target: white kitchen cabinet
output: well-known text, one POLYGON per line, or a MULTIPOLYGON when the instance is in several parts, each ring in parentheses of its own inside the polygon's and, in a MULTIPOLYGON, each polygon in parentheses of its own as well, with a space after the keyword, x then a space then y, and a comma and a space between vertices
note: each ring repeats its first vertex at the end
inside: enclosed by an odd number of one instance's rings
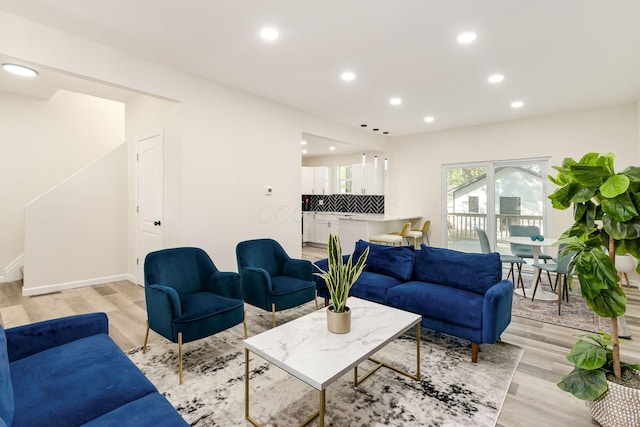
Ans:
POLYGON ((314 184, 314 167, 302 167, 301 170, 302 190, 302 194, 313 194, 314 184))
POLYGON ((316 214, 315 218, 316 232, 316 243, 328 244, 329 234, 339 235, 339 221, 337 215, 326 215, 316 214))
POLYGON ((303 224, 302 228, 303 238, 303 242, 316 242, 316 222, 314 217, 316 213, 312 212, 304 212, 302 218, 303 224))
POLYGON ((331 194, 329 184, 329 168, 325 166, 320 166, 316 167, 302 167, 301 173, 302 185, 301 184, 302 194, 315 194, 320 195, 327 194, 331 194))
POLYGON ((360 164, 352 164, 352 194, 371 195, 380 195, 384 194, 384 173, 383 168, 379 164, 377 168, 372 164, 368 164, 364 165, 360 164))

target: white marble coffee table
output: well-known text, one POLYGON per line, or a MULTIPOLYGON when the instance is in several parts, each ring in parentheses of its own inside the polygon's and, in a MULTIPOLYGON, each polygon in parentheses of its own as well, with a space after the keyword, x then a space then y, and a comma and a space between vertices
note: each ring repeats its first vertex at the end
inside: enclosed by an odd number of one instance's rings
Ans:
POLYGON ((325 308, 304 316, 245 340, 245 415, 247 420, 257 427, 261 424, 249 414, 249 355, 250 351, 265 359, 319 391, 319 410, 308 418, 302 425, 306 425, 318 417, 320 426, 324 427, 325 405, 325 391, 328 386, 350 370, 354 368, 354 384, 358 385, 381 367, 384 366, 416 380, 420 380, 420 315, 408 312, 360 299, 351 297, 347 305, 352 309, 352 318, 351 331, 346 334, 334 334, 327 330, 325 308), (416 326, 417 362, 415 376, 370 357, 379 350, 413 326, 416 326), (357 366, 366 359, 379 363, 377 367, 362 378, 358 378, 357 366))

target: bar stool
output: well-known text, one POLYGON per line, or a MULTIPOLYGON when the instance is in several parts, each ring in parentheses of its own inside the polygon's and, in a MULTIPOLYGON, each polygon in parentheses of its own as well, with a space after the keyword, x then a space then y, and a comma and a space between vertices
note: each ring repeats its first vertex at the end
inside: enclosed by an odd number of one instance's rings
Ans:
POLYGON ((409 222, 404 224, 403 229, 399 232, 395 232, 384 234, 374 235, 369 237, 369 241, 372 243, 376 243, 396 246, 397 245, 402 245, 403 241, 407 236, 411 228, 411 223, 409 222))

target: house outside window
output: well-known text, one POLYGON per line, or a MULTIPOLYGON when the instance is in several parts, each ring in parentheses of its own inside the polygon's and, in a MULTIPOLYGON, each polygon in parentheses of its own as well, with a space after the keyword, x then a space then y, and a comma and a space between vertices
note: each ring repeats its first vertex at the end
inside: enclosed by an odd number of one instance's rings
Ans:
POLYGON ((468 199, 468 212, 471 213, 479 213, 479 197, 477 196, 469 196, 468 199))
POLYGON ((499 213, 503 215, 521 215, 521 197, 499 197, 499 213))
POLYGON ((342 165, 338 167, 338 189, 340 194, 352 194, 352 169, 351 165, 342 165))

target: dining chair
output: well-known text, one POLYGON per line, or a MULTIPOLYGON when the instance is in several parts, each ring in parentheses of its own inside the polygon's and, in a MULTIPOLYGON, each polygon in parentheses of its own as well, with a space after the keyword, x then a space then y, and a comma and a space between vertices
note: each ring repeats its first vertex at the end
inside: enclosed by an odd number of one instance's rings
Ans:
MULTIPOLYGON (((567 277, 569 265, 576 253, 575 251, 569 251, 563 255, 561 255, 566 244, 559 245, 559 251, 558 262, 553 264, 552 263, 542 264, 533 264, 533 267, 542 270, 547 271, 547 273, 556 273, 555 286, 552 286, 552 290, 560 293, 558 300, 558 315, 561 314, 561 301, 566 298, 567 304, 569 301, 569 295, 567 281, 567 277), (561 286, 560 290, 557 286, 561 286)), ((541 282, 539 273, 533 289, 532 301, 534 300, 536 291, 539 283, 541 282)))
POLYGON ((220 272, 203 249, 191 247, 179 247, 151 252, 145 257, 144 268, 145 296, 147 312, 147 326, 142 352, 145 353, 150 329, 178 345, 179 383, 183 384, 182 365, 182 352, 183 344, 213 335, 243 322, 245 339, 247 334, 244 313, 243 293, 240 274, 233 272, 220 272))
MULTIPOLYGON (((519 257, 512 255, 506 255, 500 254, 500 259, 503 264, 509 263, 510 267, 507 279, 508 280, 510 276, 514 283, 514 287, 522 286, 523 296, 526 297, 524 287, 524 285, 521 272, 523 264, 527 264, 525 260, 519 257), (514 273, 514 266, 516 266, 518 273, 517 281, 514 273)), ((480 243, 482 253, 486 254, 494 252, 491 249, 489 240, 485 230, 480 228, 476 228, 480 243)))
MULTIPOLYGON (((515 237, 526 237, 537 236, 540 234, 540 230, 538 226, 524 225, 509 225, 509 235, 515 237)), ((522 258, 534 258, 532 246, 514 243, 510 243, 511 252, 516 256, 522 258)), ((553 257, 547 254, 540 252, 537 260, 543 260, 545 264, 549 260, 553 260, 553 257)), ((547 274, 550 284, 551 282, 551 276, 547 270, 547 274)))

